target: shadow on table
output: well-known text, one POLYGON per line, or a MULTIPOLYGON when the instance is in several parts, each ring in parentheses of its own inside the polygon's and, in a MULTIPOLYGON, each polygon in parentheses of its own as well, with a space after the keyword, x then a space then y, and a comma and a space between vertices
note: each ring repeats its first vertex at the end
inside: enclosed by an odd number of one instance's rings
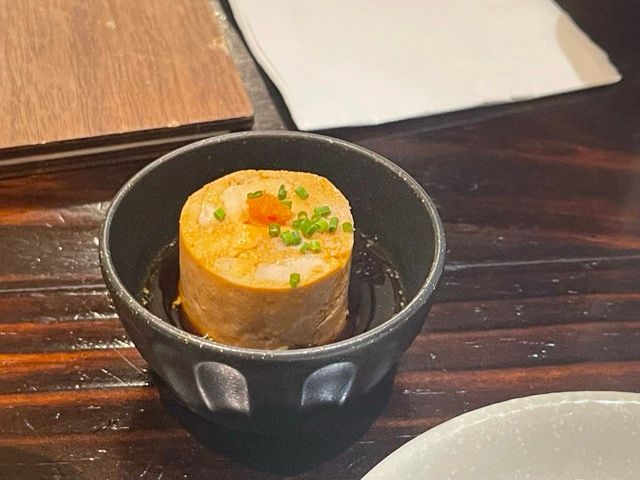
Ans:
POLYGON ((393 384, 393 374, 386 377, 378 386, 367 395, 345 405, 339 409, 331 408, 319 409, 306 415, 306 427, 301 429, 298 420, 281 418, 277 422, 279 427, 265 431, 242 431, 217 424, 204 419, 189 410, 178 402, 174 395, 158 377, 154 377, 154 382, 158 386, 164 406, 199 442, 221 454, 252 468, 282 475, 292 475, 306 471, 340 454, 360 438, 380 414, 387 404, 393 384))

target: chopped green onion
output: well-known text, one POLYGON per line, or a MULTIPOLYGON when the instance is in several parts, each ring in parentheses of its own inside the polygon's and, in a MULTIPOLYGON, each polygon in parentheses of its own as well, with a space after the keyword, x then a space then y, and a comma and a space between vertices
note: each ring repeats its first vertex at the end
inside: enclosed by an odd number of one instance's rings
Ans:
POLYGON ((287 196, 287 192, 284 184, 282 184, 279 188, 277 195, 278 200, 282 200, 286 199, 287 196))
POLYGON ((218 221, 222 221, 226 216, 226 214, 225 210, 221 207, 219 208, 217 208, 214 212, 214 216, 218 221))
POLYGON ((308 237, 312 236, 315 232, 319 230, 319 229, 318 225, 314 222, 310 220, 306 220, 301 223, 300 229, 306 237, 308 237))
POLYGON ((308 242, 304 242, 300 248, 300 252, 303 253, 305 253, 311 249, 311 244, 308 242))
POLYGON ((315 223, 308 219, 304 220, 303 220, 300 225, 300 229, 306 237, 307 235, 308 237, 308 231, 310 227, 315 223))
POLYGON ((315 214, 311 217, 311 221, 314 222, 315 222, 321 218, 323 217, 319 216, 321 215, 315 214))
POLYGON ((299 211, 297 215, 297 218, 302 220, 307 219, 308 219, 308 215, 307 212, 303 211, 299 211))
POLYGON ((281 232, 280 237, 287 246, 288 246, 292 245, 293 241, 293 237, 292 236, 291 231, 285 231, 281 232))
POLYGON ((297 186, 294 191, 297 195, 304 200, 305 199, 307 199, 309 195, 307 191, 304 187, 300 186, 297 186))
POLYGON ((319 206, 314 209, 314 214, 316 215, 323 216, 321 217, 326 216, 330 214, 331 210, 329 206, 323 205, 324 206, 319 206))
POLYGON ((319 241, 317 240, 312 240, 310 243, 310 248, 313 253, 319 253, 321 250, 321 246, 319 241))
POLYGON ((292 227, 297 230, 299 230, 302 224, 303 220, 299 219, 292 221, 292 227))
POLYGON ((278 237, 280 234, 280 225, 276 223, 271 223, 268 228, 269 235, 272 237, 278 237))
POLYGON ((281 204, 289 208, 290 210, 292 207, 292 201, 288 200, 287 200, 280 201, 281 204))
POLYGON ((302 240, 302 239, 299 232, 295 230, 293 231, 291 231, 292 239, 292 245, 296 246, 301 244, 302 240))
POLYGON ((332 233, 336 231, 338 226, 339 220, 337 217, 332 217, 330 220, 328 230, 328 232, 332 233))
POLYGON ((315 225, 317 225, 317 231, 321 232, 326 232, 329 227, 329 223, 325 220, 324 219, 320 219, 315 222, 315 225))
POLYGON ((295 246, 300 244, 302 240, 299 232, 295 231, 285 231, 280 234, 281 239, 282 239, 286 246, 295 246))
POLYGON ((352 233, 354 230, 353 225, 349 222, 343 222, 342 227, 343 231, 348 233, 352 233))
POLYGON ((263 191, 262 190, 258 190, 258 191, 247 193, 247 198, 252 199, 258 198, 262 196, 263 195, 263 191))
POLYGON ((300 274, 298 273, 291 273, 290 276, 289 281, 289 285, 293 288, 297 287, 299 285, 300 281, 300 274))

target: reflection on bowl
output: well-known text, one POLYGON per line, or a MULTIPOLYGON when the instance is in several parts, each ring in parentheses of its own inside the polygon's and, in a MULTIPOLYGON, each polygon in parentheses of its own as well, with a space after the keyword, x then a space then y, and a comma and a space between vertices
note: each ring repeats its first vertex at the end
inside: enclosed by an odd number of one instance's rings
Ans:
MULTIPOLYGON (((314 422, 311 412, 328 408, 339 408, 371 392, 394 368, 399 358, 419 332, 425 319, 444 264, 444 233, 434 205, 418 184, 397 166, 376 154, 346 142, 318 135, 292 132, 246 132, 207 139, 172 152, 143 169, 118 192, 108 211, 101 236, 100 257, 103 275, 127 332, 150 366, 184 405, 201 416, 230 425, 249 428, 264 428, 285 419, 299 419, 301 423, 314 422), (384 252, 402 286, 400 310, 394 314, 393 304, 384 319, 372 312, 367 313, 368 321, 360 320, 349 337, 324 346, 281 351, 249 349, 223 345, 192 334, 178 327, 161 309, 152 311, 143 305, 140 295, 159 256, 176 238, 181 207, 190 194, 212 180, 240 169, 277 169, 313 172, 328 178, 349 198, 358 230, 375 242, 362 242, 363 249, 372 247, 372 252, 384 252)), ((375 305, 375 311, 384 311, 394 299, 375 305)), ((357 289, 359 283, 356 277, 350 288, 357 289)))

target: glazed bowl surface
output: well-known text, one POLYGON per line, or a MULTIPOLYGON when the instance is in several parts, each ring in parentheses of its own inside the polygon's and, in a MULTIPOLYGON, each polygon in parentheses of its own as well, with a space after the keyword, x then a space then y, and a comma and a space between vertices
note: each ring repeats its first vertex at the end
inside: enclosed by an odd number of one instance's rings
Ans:
POLYGON ((394 371, 399 358, 420 331, 425 320, 444 265, 445 247, 443 228, 434 204, 416 181, 396 165, 379 155, 350 143, 321 135, 293 132, 245 132, 210 138, 176 150, 151 163, 128 181, 116 195, 108 210, 100 238, 100 259, 103 275, 119 315, 131 339, 156 375, 186 407, 209 420, 241 428, 267 429, 286 421, 303 424, 313 423, 314 411, 341 408, 364 397, 394 371), (141 300, 141 294, 153 263, 161 250, 176 239, 181 208, 189 195, 214 179, 241 169, 270 169, 312 172, 327 177, 350 201, 357 232, 375 240, 388 255, 398 274, 406 301, 398 312, 351 337, 324 346, 278 351, 250 349, 224 345, 187 332, 146 308, 141 300))

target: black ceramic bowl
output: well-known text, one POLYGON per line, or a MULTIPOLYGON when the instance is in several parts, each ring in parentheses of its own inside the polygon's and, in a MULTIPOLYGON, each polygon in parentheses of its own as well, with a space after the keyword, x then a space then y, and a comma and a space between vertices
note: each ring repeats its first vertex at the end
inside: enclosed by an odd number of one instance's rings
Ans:
POLYGON ((422 327, 443 268, 445 247, 442 225, 433 203, 416 181, 396 165, 377 154, 347 142, 318 135, 292 132, 245 132, 207 139, 176 150, 149 165, 128 181, 115 197, 108 211, 101 235, 100 258, 103 274, 117 310, 130 337, 155 373, 168 385, 180 402, 199 415, 214 421, 236 426, 266 428, 284 418, 310 419, 316 409, 337 408, 370 392, 386 377, 393 374, 395 365, 422 327), (323 346, 285 351, 256 350, 223 345, 189 333, 155 315, 142 305, 139 295, 153 259, 161 249, 176 238, 181 208, 189 195, 206 183, 233 171, 250 168, 307 171, 327 177, 343 192, 350 202, 357 231, 372 236, 388 254, 402 281, 406 304, 398 313, 350 338, 323 346))

